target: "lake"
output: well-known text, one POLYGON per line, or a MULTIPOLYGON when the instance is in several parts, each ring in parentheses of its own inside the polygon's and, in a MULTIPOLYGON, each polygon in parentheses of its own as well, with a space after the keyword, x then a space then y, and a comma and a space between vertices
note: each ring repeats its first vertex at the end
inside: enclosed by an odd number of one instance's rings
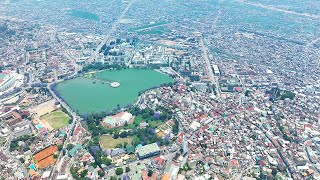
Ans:
POLYGON ((81 114, 109 110, 116 108, 118 104, 122 107, 135 102, 138 98, 138 92, 153 87, 163 85, 161 84, 173 82, 173 79, 167 75, 157 72, 153 70, 145 69, 125 69, 123 70, 108 70, 96 73, 95 74, 97 80, 90 79, 85 77, 81 77, 70 80, 65 81, 57 85, 57 91, 65 100, 73 110, 81 114), (116 88, 111 87, 110 84, 101 82, 100 80, 107 81, 116 81, 120 83, 120 86, 116 88))

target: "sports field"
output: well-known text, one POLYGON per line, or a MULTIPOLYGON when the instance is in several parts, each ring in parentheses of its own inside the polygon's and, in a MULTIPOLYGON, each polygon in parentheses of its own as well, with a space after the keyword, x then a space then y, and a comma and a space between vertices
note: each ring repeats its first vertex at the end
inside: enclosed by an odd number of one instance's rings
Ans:
POLYGON ((102 135, 100 138, 100 146, 104 149, 111 149, 115 148, 118 144, 123 144, 121 143, 128 142, 126 143, 131 144, 132 140, 133 139, 129 137, 127 138, 123 138, 113 139, 113 137, 108 135, 102 135))
POLYGON ((50 124, 54 129, 58 129, 63 127, 67 125, 69 123, 69 119, 70 119, 68 115, 63 112, 59 110, 52 112, 40 118, 43 120, 44 120, 50 124))

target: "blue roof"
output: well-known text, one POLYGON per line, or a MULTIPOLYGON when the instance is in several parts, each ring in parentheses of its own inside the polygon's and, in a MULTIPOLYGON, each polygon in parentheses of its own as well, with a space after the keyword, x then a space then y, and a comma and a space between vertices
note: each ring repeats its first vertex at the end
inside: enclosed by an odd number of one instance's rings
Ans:
POLYGON ((40 124, 37 124, 36 127, 38 130, 44 127, 40 124))
POLYGON ((61 137, 65 136, 66 132, 64 131, 60 131, 59 137, 61 137))
POLYGON ((123 175, 122 180, 129 180, 130 179, 128 175, 123 175))
POLYGON ((136 149, 143 146, 142 144, 138 144, 136 147, 136 149))
POLYGON ((77 151, 82 148, 82 145, 80 144, 78 144, 72 148, 69 152, 69 154, 70 156, 74 156, 77 151))
POLYGON ((29 168, 33 170, 35 170, 35 165, 34 164, 30 164, 29 168))

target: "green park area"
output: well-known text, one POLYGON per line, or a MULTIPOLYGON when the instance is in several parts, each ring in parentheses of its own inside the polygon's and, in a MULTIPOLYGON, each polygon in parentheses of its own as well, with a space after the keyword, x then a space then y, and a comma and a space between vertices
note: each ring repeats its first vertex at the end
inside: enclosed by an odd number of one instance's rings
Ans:
POLYGON ((68 115, 63 112, 59 110, 52 112, 47 115, 43 116, 41 119, 43 119, 49 123, 54 129, 58 129, 63 127, 67 125, 69 123, 69 119, 70 119, 68 115))
POLYGON ((129 126, 125 126, 120 128, 113 128, 116 129, 131 129, 136 128, 140 126, 140 123, 147 122, 149 127, 154 128, 155 128, 162 124, 163 122, 163 121, 159 119, 155 120, 152 116, 148 117, 144 117, 141 115, 137 115, 136 117, 135 115, 134 121, 133 123, 128 125, 129 126))
MULTIPOLYGON (((89 146, 95 146, 99 145, 102 149, 111 149, 117 147, 126 148, 131 145, 136 146, 140 144, 149 144, 157 142, 161 145, 170 143, 170 138, 164 139, 158 136, 156 132, 157 128, 165 123, 172 118, 172 112, 168 109, 159 107, 160 114, 155 112, 151 109, 147 108, 143 109, 143 110, 137 107, 133 107, 128 111, 135 116, 134 122, 130 124, 127 124, 121 127, 113 128, 105 128, 101 123, 101 118, 106 117, 99 113, 89 114, 88 116, 84 117, 84 121, 86 121, 86 125, 85 128, 93 135, 93 139, 89 146), (140 122, 146 122, 148 126, 140 126, 140 122)), ((175 120, 175 125, 173 126, 172 131, 176 135, 178 131, 178 124, 175 120)))
POLYGON ((99 142, 101 147, 104 149, 112 149, 117 147, 117 145, 122 144, 126 144, 124 143, 130 144, 132 143, 132 139, 131 137, 121 138, 120 137, 116 139, 115 140, 112 136, 108 135, 102 135, 100 138, 99 142))

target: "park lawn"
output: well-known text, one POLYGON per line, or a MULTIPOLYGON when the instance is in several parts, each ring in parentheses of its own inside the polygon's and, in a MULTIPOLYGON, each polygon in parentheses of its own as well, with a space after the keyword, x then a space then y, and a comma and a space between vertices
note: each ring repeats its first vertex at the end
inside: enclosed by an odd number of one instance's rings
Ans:
POLYGON ((164 123, 162 121, 158 119, 159 120, 150 119, 152 118, 144 119, 143 119, 141 115, 137 115, 139 116, 135 116, 134 121, 131 125, 130 123, 127 127, 124 126, 120 128, 123 129, 132 129, 136 127, 139 127, 140 123, 145 122, 147 122, 148 120, 149 127, 153 128, 157 128, 160 125, 164 123))
POLYGON ((65 113, 59 110, 52 112, 40 118, 43 119, 49 123, 54 129, 59 129, 65 126, 69 123, 69 119, 70 119, 68 115, 65 113))
POLYGON ((115 148, 118 144, 124 144, 122 143, 127 142, 129 144, 133 143, 132 142, 132 138, 131 137, 123 138, 114 139, 112 136, 108 135, 102 135, 100 138, 99 142, 100 146, 104 149, 111 149, 115 148))

